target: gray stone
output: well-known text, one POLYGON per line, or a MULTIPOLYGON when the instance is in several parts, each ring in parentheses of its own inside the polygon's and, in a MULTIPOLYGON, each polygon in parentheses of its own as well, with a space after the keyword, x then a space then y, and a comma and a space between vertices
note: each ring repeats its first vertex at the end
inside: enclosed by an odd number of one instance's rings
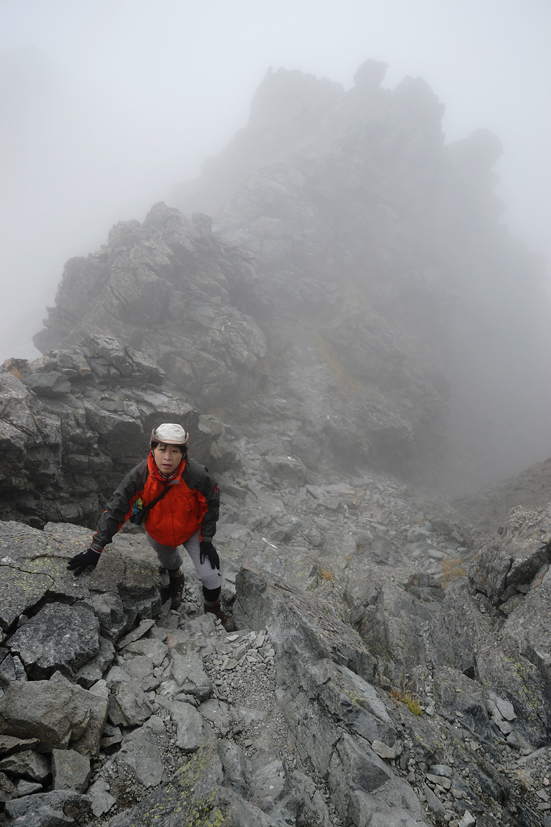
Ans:
POLYGON ((390 747, 382 742, 378 740, 373 740, 371 746, 374 752, 381 758, 388 760, 395 759, 398 753, 394 747, 390 747))
POLYGON ((513 704, 506 700, 498 696, 494 693, 490 693, 490 696, 495 704, 499 712, 504 719, 508 721, 513 721, 516 717, 514 709, 513 704))
POLYGON ((54 824, 79 825, 85 823, 92 816, 90 799, 86 796, 70 791, 54 791, 47 793, 40 793, 19 798, 7 803, 5 809, 6 814, 12 819, 31 827, 47 827, 54 824))
POLYGON ((158 742, 158 736, 164 734, 164 726, 161 722, 161 729, 147 724, 134 730, 126 736, 120 749, 108 763, 105 768, 112 780, 112 790, 120 786, 123 793, 130 775, 139 784, 146 788, 157 786, 162 782, 164 773, 162 755, 158 742))
POLYGON ((168 653, 168 647, 162 641, 152 638, 142 638, 125 646, 125 650, 124 654, 128 653, 147 656, 151 660, 152 666, 156 667, 161 665, 168 653))
POLYGON ((74 674, 84 664, 99 653, 99 623, 93 612, 86 606, 80 603, 70 606, 60 603, 46 605, 8 640, 11 651, 18 654, 25 665, 31 678, 38 680, 47 678, 59 669, 74 674))
POLYGON ((370 749, 363 749, 349 736, 344 734, 336 745, 330 760, 328 785, 333 795, 334 802, 341 819, 346 820, 349 816, 350 800, 350 791, 355 790, 360 790, 367 793, 372 793, 388 782, 392 776, 391 772, 380 758, 370 749))
POLYGON ((201 657, 196 652, 191 652, 181 655, 174 649, 170 650, 171 664, 171 669, 174 679, 183 692, 193 695, 201 701, 206 700, 212 693, 213 686, 204 669, 201 657))
POLYGON ((141 679, 150 676, 153 666, 151 661, 152 660, 143 655, 139 656, 130 657, 125 660, 125 671, 129 674, 131 678, 141 679))
MULTIPOLYGON (((20 793, 18 788, 13 783, 3 772, 0 772, 0 805, 4 804, 8 801, 15 798, 24 793, 20 793)), ((40 790, 42 785, 37 785, 40 790)))
POLYGON ((115 650, 111 641, 101 636, 99 639, 100 644, 98 654, 90 660, 78 670, 75 677, 77 682, 85 688, 89 689, 95 684, 102 679, 105 672, 113 662, 115 655, 115 650))
POLYGON ((289 790, 289 786, 286 769, 282 760, 271 752, 260 752, 252 758, 250 773, 248 779, 251 797, 260 808, 265 811, 273 810, 277 802, 282 799, 289 790))
POLYGON ((540 670, 522 654, 514 650, 505 651, 491 638, 485 638, 479 644, 477 655, 478 678, 487 691, 509 701, 513 704, 516 716, 515 725, 518 735, 532 744, 533 748, 543 746, 546 741, 544 734, 548 726, 548 717, 549 713, 547 700, 548 682, 540 670))
MULTIPOLYGON (((214 742, 204 746, 174 773, 168 784, 153 791, 137 804, 109 821, 110 827, 129 827, 133 824, 152 824, 151 814, 154 814, 155 827, 175 827, 175 816, 180 824, 191 824, 201 813, 206 818, 222 820, 226 813, 231 824, 232 802, 236 796, 233 790, 221 791, 223 776, 222 767, 214 742)), ((259 818, 256 823, 259 827, 270 827, 262 819, 262 812, 257 808, 252 808, 259 818)), ((233 824, 246 825, 238 818, 233 818, 233 824)), ((251 821, 249 827, 255 827, 255 822, 251 821)))
POLYGON ((108 687, 111 688, 116 687, 121 684, 126 682, 130 682, 131 679, 129 673, 127 672, 119 666, 115 664, 108 672, 106 676, 106 682, 108 687))
POLYGON ((16 776, 22 776, 37 782, 44 782, 51 772, 50 759, 46 756, 40 754, 34 751, 26 750, 14 754, 0 760, 0 770, 16 776))
POLYGON ((104 815, 109 812, 116 803, 116 798, 109 793, 109 787, 107 783, 104 779, 99 779, 88 789, 88 795, 91 801, 91 806, 94 816, 99 817, 104 815))
POLYGON ((137 627, 118 641, 117 648, 122 649, 130 644, 135 642, 143 638, 145 634, 151 630, 155 623, 155 621, 151 619, 143 619, 137 627))
POLYGON ((430 768, 430 772, 437 776, 441 776, 445 778, 452 778, 453 772, 451 768, 445 765, 437 764, 432 764, 430 768))
POLYGON ((39 742, 37 738, 27 739, 21 739, 16 737, 5 735, 0 735, 0 755, 12 754, 26 750, 35 748, 38 746, 39 742))
POLYGON ((81 793, 86 792, 91 774, 90 758, 72 750, 62 750, 54 749, 52 752, 52 764, 53 790, 71 790, 81 793))
POLYGON ((23 779, 19 779, 16 784, 17 794, 20 798, 21 797, 43 791, 43 785, 35 782, 30 782, 23 779))
POLYGON ((200 713, 191 705, 187 703, 177 702, 173 702, 170 706, 170 714, 173 721, 177 728, 177 734, 176 745, 186 752, 195 752, 206 742, 208 737, 203 724, 203 719, 200 713))
POLYGON ((549 562, 549 553, 546 542, 542 542, 542 537, 548 537, 551 532, 551 511, 549 507, 540 511, 537 520, 526 516, 522 509, 512 512, 500 528, 500 532, 492 537, 481 548, 476 561, 469 570, 469 578, 474 588, 485 593, 496 606, 508 595, 507 590, 530 584, 543 565, 549 562))
POLYGON ((121 599, 118 593, 111 592, 93 593, 84 601, 91 606, 99 621, 101 634, 113 641, 117 641, 127 624, 127 620, 121 599))
POLYGON ((430 788, 428 785, 424 784, 423 789, 428 805, 431 811, 441 818, 444 818, 446 811, 445 807, 438 797, 430 788))
POLYGON ((461 722, 469 731, 491 741, 491 729, 486 707, 485 694, 481 685, 455 670, 442 668, 435 671, 434 682, 435 703, 437 712, 450 721, 454 721, 458 712, 461 717, 461 722))
POLYGON ((2 661, 0 665, 0 688, 5 688, 12 682, 18 680, 27 680, 27 675, 24 667, 19 657, 8 654, 2 661))
POLYGON ((144 691, 134 682, 132 683, 124 682, 117 685, 115 694, 110 697, 109 706, 109 718, 112 724, 116 725, 131 726, 138 726, 144 723, 153 713, 153 709, 144 691))
POLYGON ((285 456, 275 456, 267 455, 263 460, 266 469, 271 478, 278 483, 284 483, 298 485, 302 485, 308 480, 308 471, 300 461, 291 457, 285 456))
POLYGON ((57 397, 70 393, 71 389, 71 384, 62 373, 54 371, 43 373, 34 373, 27 376, 23 379, 24 384, 31 390, 39 396, 50 397, 57 397))
POLYGON ((222 737, 226 736, 230 730, 232 725, 232 719, 231 708, 225 703, 216 699, 212 698, 207 700, 200 705, 198 710, 205 720, 212 724, 222 737))
POLYGON ((79 687, 49 681, 13 682, 0 700, 0 731, 4 734, 22 738, 29 737, 38 737, 41 752, 50 752, 55 748, 66 749, 71 742, 72 748, 84 754, 97 755, 100 737, 107 715, 107 701, 79 687))
POLYGON ((438 775, 433 772, 429 772, 431 773, 427 773, 427 780, 434 784, 442 787, 443 789, 448 790, 450 789, 452 784, 451 779, 446 776, 442 776, 438 775))

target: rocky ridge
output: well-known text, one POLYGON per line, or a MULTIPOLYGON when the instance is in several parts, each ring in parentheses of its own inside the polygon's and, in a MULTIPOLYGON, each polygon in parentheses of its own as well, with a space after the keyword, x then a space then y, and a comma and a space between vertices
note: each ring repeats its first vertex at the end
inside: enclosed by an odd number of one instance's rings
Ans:
POLYGON ((213 470, 222 471, 236 462, 236 457, 225 440, 223 426, 217 418, 203 415, 185 400, 162 387, 164 372, 145 355, 111 337, 93 334, 80 345, 53 352, 32 362, 19 359, 8 360, 0 370, 0 490, 1 494, 0 515, 3 519, 21 519, 39 528, 51 521, 72 522, 94 526, 104 504, 127 471, 141 460, 148 448, 151 429, 163 421, 177 419, 192 434, 195 448, 213 470))
POLYGON ((0 717, 5 818, 43 827, 54 814, 78 824, 140 825, 188 823, 258 825, 404 825, 544 825, 549 804, 548 629, 551 519, 548 507, 538 512, 513 511, 498 533, 484 542, 448 505, 420 495, 392 478, 373 473, 302 486, 290 478, 298 462, 278 456, 259 474, 256 448, 236 440, 243 467, 221 474, 223 514, 216 540, 224 561, 223 597, 239 628, 231 635, 198 610, 200 595, 188 562, 185 601, 177 613, 163 599, 166 580, 139 529, 119 534, 92 574, 75 579, 65 570, 66 560, 89 542, 89 530, 57 522, 39 530, 14 521, 0 524, 2 583, 1 605, 2 647, 0 717), (36 687, 44 704, 36 721, 36 687))
POLYGON ((143 222, 120 222, 100 252, 67 263, 56 301, 37 342, 46 354, 34 362, 10 359, 0 370, 0 797, 3 823, 31 827, 101 824, 117 827, 164 825, 347 827, 481 826, 532 827, 551 824, 549 755, 551 514, 544 494, 546 465, 484 497, 457 502, 461 512, 419 482, 440 480, 445 462, 482 468, 512 427, 498 410, 489 442, 479 415, 487 396, 501 409, 503 356, 509 376, 524 373, 523 397, 544 413, 547 401, 533 382, 546 314, 534 261, 498 226, 491 167, 500 147, 487 133, 445 148, 440 124, 441 107, 424 82, 407 79, 393 92, 379 87, 385 67, 369 60, 357 73, 352 91, 299 73, 271 72, 254 100, 250 124, 182 197, 193 208, 215 213, 215 224, 201 211, 189 220, 176 209, 156 204, 143 222), (185 600, 177 613, 168 608, 165 577, 139 528, 123 528, 91 574, 75 579, 65 568, 68 559, 86 547, 99 510, 124 473, 145 455, 151 427, 169 419, 191 431, 191 453, 219 476, 223 506, 216 539, 223 561, 223 599, 238 628, 230 635, 199 609, 201 596, 188 562, 185 600), (533 338, 522 353, 508 349, 512 304, 521 329, 528 317, 533 338), (461 422, 453 403, 459 398, 472 417, 461 422), (490 331, 488 349, 478 352, 480 330, 490 331))
POLYGON ((200 179, 180 189, 174 198, 191 218, 164 204, 155 204, 143 222, 119 222, 99 252, 67 262, 55 302, 34 342, 43 352, 78 344, 84 336, 100 332, 144 353, 165 371, 167 383, 195 406, 232 424, 265 425, 285 419, 290 434, 304 433, 333 452, 336 463, 364 463, 415 481, 460 490, 515 471, 549 450, 547 427, 551 398, 540 378, 549 368, 549 304, 545 293, 543 264, 499 223, 501 206, 493 190, 496 178, 492 168, 502 151, 498 139, 483 130, 447 147, 441 125, 443 106, 422 79, 405 78, 393 91, 380 86, 386 66, 369 60, 358 71, 351 89, 298 72, 270 71, 253 99, 250 120, 220 155, 206 163, 200 179), (508 391, 512 384, 529 404, 518 411, 508 391))

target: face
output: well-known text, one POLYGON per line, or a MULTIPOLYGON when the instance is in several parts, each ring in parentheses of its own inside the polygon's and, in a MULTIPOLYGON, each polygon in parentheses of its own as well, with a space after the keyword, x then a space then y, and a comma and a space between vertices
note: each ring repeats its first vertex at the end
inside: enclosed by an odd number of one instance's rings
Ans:
POLYGON ((182 459, 183 453, 180 446, 161 443, 160 442, 153 451, 155 462, 159 470, 163 475, 167 476, 174 472, 182 459))

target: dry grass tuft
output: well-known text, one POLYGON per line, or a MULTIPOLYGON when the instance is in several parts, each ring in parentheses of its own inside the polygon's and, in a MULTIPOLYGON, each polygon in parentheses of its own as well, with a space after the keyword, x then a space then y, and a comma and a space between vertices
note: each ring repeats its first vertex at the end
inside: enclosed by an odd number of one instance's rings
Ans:
POLYGON ((412 713, 418 717, 421 717, 422 710, 418 699, 418 695, 407 688, 400 689, 396 687, 391 689, 390 696, 394 703, 397 705, 401 703, 407 706, 412 713))
POLYGON ((444 560, 442 563, 442 574, 440 578, 441 585, 445 589, 451 584, 465 577, 467 573, 464 565, 466 561, 464 560, 458 559, 456 560, 444 560))

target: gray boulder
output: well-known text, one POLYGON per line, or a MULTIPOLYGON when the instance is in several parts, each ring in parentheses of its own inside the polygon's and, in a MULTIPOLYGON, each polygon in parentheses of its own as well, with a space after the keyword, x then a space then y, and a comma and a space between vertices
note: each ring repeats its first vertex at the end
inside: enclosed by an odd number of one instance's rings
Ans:
POLYGON ((0 770, 16 777, 24 777, 32 781, 43 782, 51 775, 51 763, 48 757, 31 750, 26 750, 14 754, 0 760, 0 770))
POLYGON ((173 721, 177 728, 177 736, 176 743, 183 751, 188 753, 197 751, 200 747, 204 745, 208 739, 208 733, 205 727, 202 716, 191 704, 177 701, 170 704, 170 713, 173 721))
POLYGON ((551 563, 551 550, 548 539, 551 535, 551 508, 547 507, 536 512, 527 511, 521 508, 514 509, 500 528, 480 550, 477 559, 472 565, 469 571, 469 579, 473 588, 484 593, 494 605, 499 605, 518 592, 526 592, 540 570, 551 563))
POLYGON ((90 798, 74 792, 62 790, 25 796, 8 802, 5 808, 6 815, 11 819, 28 827, 52 827, 52 825, 66 825, 70 827, 77 825, 81 827, 89 820, 92 814, 90 798))
POLYGON ((83 604, 68 605, 57 603, 46 605, 10 638, 8 644, 12 652, 18 654, 25 666, 28 674, 33 680, 47 679, 55 672, 60 670, 74 676, 78 669, 98 654, 100 646, 99 637, 99 622, 92 610, 83 604))
POLYGON ((171 669, 172 675, 178 686, 182 692, 195 696, 200 701, 204 701, 209 698, 212 692, 213 686, 204 669, 201 658, 196 652, 189 652, 183 655, 179 654, 175 649, 170 649, 171 663, 171 669))
POLYGON ((150 718, 153 713, 153 708, 146 695, 139 685, 133 682, 129 682, 123 681, 117 686, 114 694, 110 696, 109 711, 109 719, 113 725, 133 726, 137 726, 142 724, 150 718))
POLYGON ((123 741, 121 748, 107 764, 105 771, 110 779, 110 792, 121 797, 126 797, 129 788, 136 784, 145 789, 159 786, 165 778, 163 762, 162 748, 166 749, 167 745, 165 726, 159 718, 153 717, 146 724, 132 731, 123 741), (133 784, 129 782, 129 778, 133 780, 133 784))
POLYGON ((84 689, 73 684, 42 680, 25 682, 18 681, 11 683, 0 701, 0 733, 21 738, 36 737, 39 741, 38 749, 42 752, 50 752, 54 749, 66 749, 71 743, 71 748, 85 755, 97 755, 99 748, 99 741, 107 716, 107 701, 84 689))
POLYGON ((51 757, 53 786, 54 790, 72 790, 81 793, 86 792, 91 774, 90 758, 71 749, 63 750, 53 749, 51 757))

